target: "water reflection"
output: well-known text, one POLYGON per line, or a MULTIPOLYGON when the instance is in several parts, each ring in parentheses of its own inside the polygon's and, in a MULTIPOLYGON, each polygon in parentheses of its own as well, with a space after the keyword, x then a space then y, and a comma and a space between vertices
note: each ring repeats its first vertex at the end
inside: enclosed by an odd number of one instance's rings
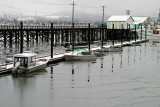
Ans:
POLYGON ((54 85, 53 81, 54 83, 53 78, 53 67, 50 67, 51 71, 50 86, 50 98, 53 98, 54 97, 53 93, 54 85))
POLYGON ((74 63, 72 63, 72 88, 74 88, 74 63))
POLYGON ((130 56, 129 58, 130 54, 130 45, 128 48, 128 64, 129 66, 130 56))
POLYGON ((120 66, 121 69, 122 67, 122 53, 119 55, 121 55, 120 66))
POLYGON ((5 82, 0 77, 0 84, 1 82, 0 91, 0 106, 5 107, 10 107, 10 104, 8 103, 9 99, 5 96, 9 96, 14 100, 10 100, 10 102, 14 103, 16 107, 55 107, 65 107, 63 106, 71 107, 76 106, 81 107, 83 103, 85 106, 90 107, 97 105, 104 107, 108 104, 108 107, 128 107, 132 106, 141 107, 147 107, 159 104, 159 94, 160 94, 158 85, 159 83, 159 59, 159 47, 156 48, 154 52, 152 51, 152 47, 150 47, 150 44, 146 46, 143 44, 141 48, 129 47, 124 48, 123 53, 109 53, 109 55, 101 58, 97 58, 97 63, 89 62, 66 62, 68 63, 62 62, 58 65, 53 67, 47 68, 48 72, 47 73, 38 73, 34 75, 32 74, 14 76, 10 78, 5 77, 5 82), (140 53, 143 60, 139 61, 139 57, 140 53), (133 62, 134 55, 137 63, 133 62), (120 70, 123 70, 123 72, 116 72, 120 70), (153 53, 153 58, 150 57, 152 53, 153 53), (147 54, 144 53, 146 48, 147 54), (8 101, 4 102, 3 98, 8 101), (127 60, 130 65, 127 65, 127 60), (77 70, 77 66, 79 67, 77 70), (156 102, 152 102, 156 100, 156 102))
POLYGON ((136 60, 136 45, 134 48, 134 63, 136 60))
POLYGON ((101 66, 101 78, 103 74, 103 64, 104 58, 102 57, 100 58, 101 66))
POLYGON ((114 53, 112 56, 112 71, 113 73, 114 65, 114 53))
POLYGON ((100 57, 101 63, 101 68, 103 68, 103 58, 104 60, 103 56, 101 59, 100 57))
POLYGON ((140 61, 141 59, 141 45, 140 47, 140 61))
MULTIPOLYGON (((26 101, 25 100, 28 96, 25 94, 31 89, 35 88, 37 84, 36 81, 36 79, 37 81, 36 76, 40 75, 44 75, 48 72, 47 71, 46 69, 44 69, 34 72, 26 74, 22 74, 12 75, 12 78, 15 92, 17 92, 16 96, 17 94, 17 96, 14 97, 18 100, 19 100, 19 107, 23 107, 26 101)), ((34 90, 30 90, 32 91, 34 90)))
POLYGON ((88 62, 88 82, 90 82, 90 62, 88 62))

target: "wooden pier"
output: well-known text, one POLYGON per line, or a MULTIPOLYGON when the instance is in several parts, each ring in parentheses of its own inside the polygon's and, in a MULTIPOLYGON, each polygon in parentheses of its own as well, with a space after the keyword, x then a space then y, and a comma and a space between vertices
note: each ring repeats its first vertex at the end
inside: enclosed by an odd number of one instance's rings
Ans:
MULTIPOLYGON (((33 42, 38 43, 39 41, 44 42, 49 42, 51 39, 51 33, 53 33, 53 41, 55 41, 54 45, 61 43, 62 46, 67 46, 71 44, 72 44, 72 26, 54 26, 54 24, 52 29, 50 24, 50 26, 23 26, 23 23, 22 23, 18 26, 12 26, 0 25, 0 42, 3 43, 4 47, 11 46, 13 45, 11 44, 23 45, 24 42, 28 43, 33 42)), ((135 37, 135 31, 131 30, 130 28, 126 29, 107 29, 107 26, 74 26, 74 29, 75 37, 74 37, 76 44, 80 44, 88 42, 88 36, 90 33, 90 40, 92 44, 94 41, 98 41, 103 39, 104 41, 113 40, 122 40, 125 38, 129 39, 135 37)))

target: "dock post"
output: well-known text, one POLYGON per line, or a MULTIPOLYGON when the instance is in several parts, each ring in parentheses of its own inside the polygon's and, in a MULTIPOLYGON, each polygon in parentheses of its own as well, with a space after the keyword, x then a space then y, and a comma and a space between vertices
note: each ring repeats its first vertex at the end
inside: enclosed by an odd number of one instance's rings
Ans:
POLYGON ((54 34, 53 27, 53 23, 51 23, 51 58, 53 58, 53 42, 54 34))
POLYGON ((27 31, 27 44, 29 44, 29 31, 27 31))
POLYGON ((13 35, 12 34, 12 30, 10 30, 9 39, 9 44, 11 47, 12 43, 12 39, 13 35))
POLYGON ((141 41, 142 39, 142 23, 141 25, 141 41))
POLYGON ((103 44, 104 36, 104 25, 102 23, 102 46, 103 48, 103 44))
POLYGON ((74 51, 74 46, 75 36, 74 27, 74 23, 72 23, 72 51, 74 51))
POLYGON ((73 44, 72 43, 72 30, 69 30, 69 45, 73 44))
POLYGON ((42 29, 42 45, 43 43, 44 37, 44 33, 42 29))
POLYGON ((17 31, 15 31, 15 43, 17 46, 17 31))
POLYGON ((18 38, 18 44, 20 44, 20 31, 19 29, 17 34, 18 38))
POLYGON ((128 34, 129 36, 128 32, 129 34, 128 29, 128 22, 127 25, 127 29, 125 33, 127 36, 127 42, 129 38, 128 34))
POLYGON ((88 39, 89 45, 88 43, 89 47, 88 46, 90 52, 90 22, 88 25, 89 29, 88 27, 88 39))
POLYGON ((64 31, 61 27, 61 44, 63 47, 64 43, 64 31))
POLYGON ((130 30, 130 23, 129 25, 129 44, 130 42, 131 33, 130 30))
POLYGON ((21 40, 20 49, 20 53, 23 53, 23 22, 20 23, 21 27, 21 31, 20 29, 21 35, 21 40))
POLYGON ((112 37, 113 41, 112 39, 112 44, 114 47, 114 41, 115 37, 114 32, 115 34, 114 29, 114 25, 113 23, 112 32, 113 36, 112 34, 113 38, 112 37))
POLYGON ((135 25, 135 43, 136 41, 136 23, 135 25))
POLYGON ((38 44, 38 34, 39 34, 37 29, 36 32, 36 44, 38 44))
POLYGON ((6 35, 7 37, 6 30, 4 30, 4 46, 6 49, 6 44, 7 40, 6 35))
POLYGON ((122 23, 122 30, 121 41, 121 46, 123 43, 123 39, 124 31, 124 27, 122 23))

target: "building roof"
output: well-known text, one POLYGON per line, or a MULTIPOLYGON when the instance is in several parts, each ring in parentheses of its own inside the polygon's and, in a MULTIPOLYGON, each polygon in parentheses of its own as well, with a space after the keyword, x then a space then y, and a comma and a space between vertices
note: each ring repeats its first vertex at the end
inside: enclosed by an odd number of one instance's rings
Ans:
POLYGON ((22 53, 14 55, 14 57, 30 57, 37 56, 37 54, 33 53, 29 53, 25 52, 23 53, 22 53))
POLYGON ((139 24, 144 22, 149 18, 147 17, 133 17, 134 21, 134 24, 139 24))
MULTIPOLYGON (((131 17, 133 19, 130 15, 115 15, 110 17, 107 21, 123 21, 124 22, 127 21, 131 17)), ((133 21, 135 21, 133 20, 133 21)))

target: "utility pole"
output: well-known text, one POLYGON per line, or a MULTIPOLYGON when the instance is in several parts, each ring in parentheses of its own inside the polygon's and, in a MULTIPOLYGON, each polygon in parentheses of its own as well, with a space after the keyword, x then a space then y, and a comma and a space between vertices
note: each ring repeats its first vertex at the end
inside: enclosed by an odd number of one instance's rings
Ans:
POLYGON ((103 46, 104 34, 104 27, 103 29, 104 25, 104 10, 105 6, 102 6, 103 10, 102 23, 102 48, 103 46))
POLYGON ((21 22, 22 20, 22 11, 21 13, 21 22))
POLYGON ((101 6, 103 9, 103 15, 102 20, 102 24, 104 24, 104 8, 107 6, 101 6))
POLYGON ((35 25, 37 21, 36 20, 37 20, 36 17, 36 10, 35 12, 35 25))
POLYGON ((74 7, 76 5, 73 0, 73 4, 70 4, 73 6, 72 9, 72 51, 74 51, 74 41, 75 37, 74 26, 74 7))

